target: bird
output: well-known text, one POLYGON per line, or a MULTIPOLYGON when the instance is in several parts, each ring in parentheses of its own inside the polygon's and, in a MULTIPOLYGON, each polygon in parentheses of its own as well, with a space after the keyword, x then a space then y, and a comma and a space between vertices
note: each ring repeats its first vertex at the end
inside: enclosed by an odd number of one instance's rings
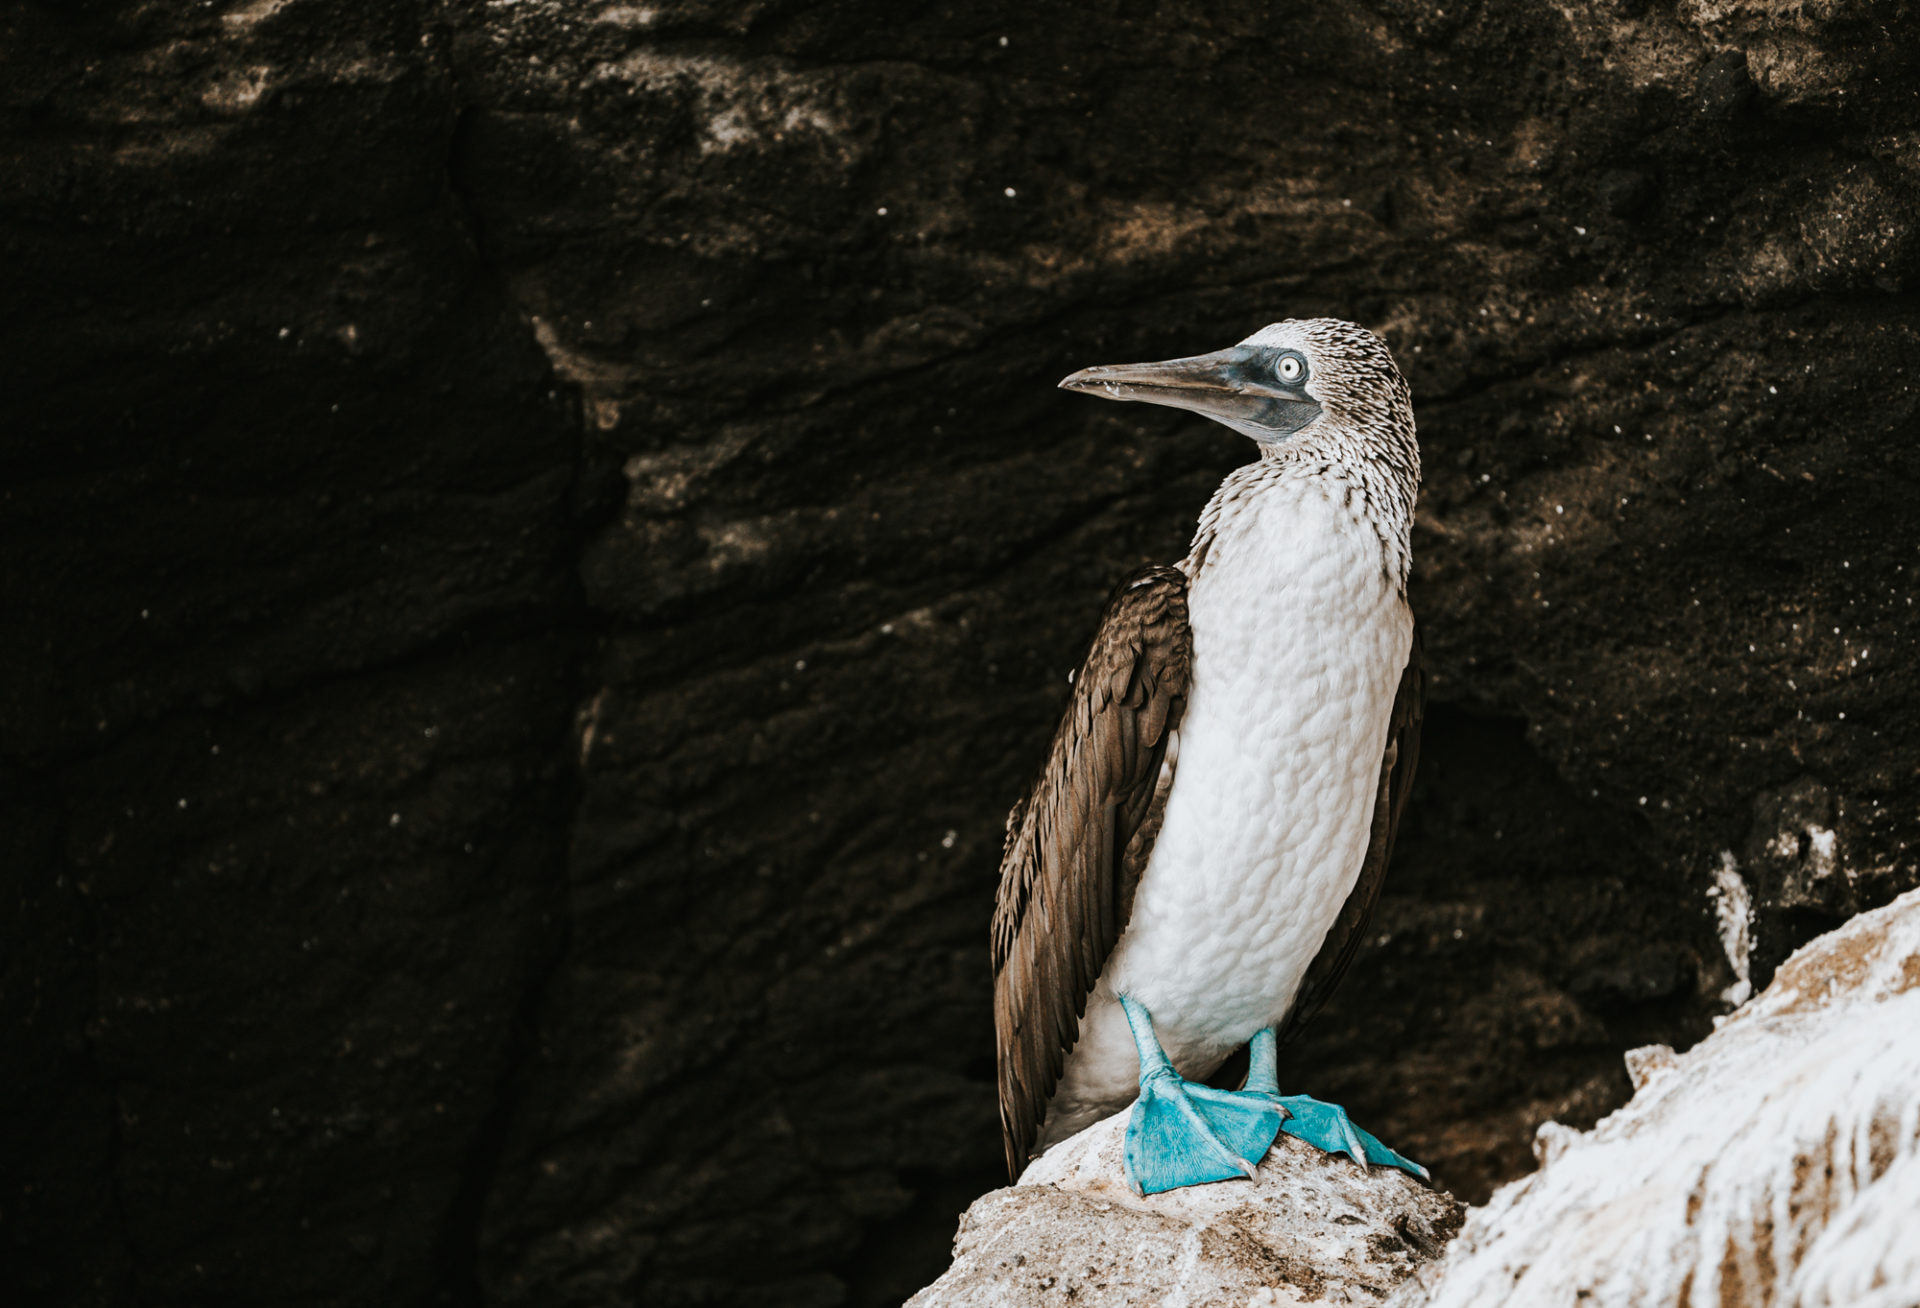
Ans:
POLYGON ((1126 577, 1108 600, 1037 778, 1009 814, 991 928, 1000 1113, 1009 1174, 1015 1180, 1033 1156, 1132 1103, 1123 1150, 1126 1181, 1140 1195, 1253 1174, 1281 1131, 1357 1161, 1427 1172, 1355 1125, 1340 1106, 1279 1092, 1277 1051, 1323 1004, 1353 959, 1373 913, 1417 766, 1426 677, 1407 587, 1421 463, 1409 388, 1384 341, 1363 327, 1333 318, 1276 321, 1226 350, 1160 362, 1086 368, 1058 383, 1069 392, 1191 410, 1252 439, 1258 456, 1225 477, 1202 511, 1185 558, 1126 577), (1203 1084, 1244 1045, 1249 1069, 1237 1092, 1203 1084))

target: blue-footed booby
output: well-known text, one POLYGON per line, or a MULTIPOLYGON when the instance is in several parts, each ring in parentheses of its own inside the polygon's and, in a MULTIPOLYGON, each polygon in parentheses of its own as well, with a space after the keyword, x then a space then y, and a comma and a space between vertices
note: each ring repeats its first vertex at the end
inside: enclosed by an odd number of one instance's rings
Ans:
POLYGON ((1281 1130, 1352 1158, 1426 1172, 1353 1125, 1340 1107, 1278 1092, 1277 1048, 1322 1005, 1355 954, 1377 900, 1416 762, 1425 681, 1406 586, 1420 464, 1409 390, 1384 343, 1356 324, 1313 318, 1274 323, 1227 350, 1168 362, 1088 368, 1059 383, 1069 391, 1194 410, 1253 439, 1260 457, 1228 475, 1203 510, 1187 557, 1127 579, 1109 601, 1038 779, 1010 814, 992 929, 1000 1104, 1009 1169, 1016 1177, 1031 1156, 1133 1101, 1124 1150, 1127 1180, 1141 1194, 1251 1174, 1281 1130), (1250 1068, 1239 1092, 1200 1083, 1245 1044, 1250 1068))

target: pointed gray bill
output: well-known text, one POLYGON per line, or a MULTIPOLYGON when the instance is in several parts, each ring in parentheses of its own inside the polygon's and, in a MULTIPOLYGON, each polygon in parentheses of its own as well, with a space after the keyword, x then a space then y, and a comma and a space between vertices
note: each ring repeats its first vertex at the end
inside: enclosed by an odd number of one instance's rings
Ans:
POLYGON ((1259 440, 1276 441, 1295 434, 1322 411, 1320 404, 1303 389, 1280 381, 1274 367, 1278 351, 1252 346, 1237 346, 1209 354, 1161 362, 1093 367, 1072 374, 1059 383, 1059 387, 1115 400, 1151 403, 1195 411, 1259 440))

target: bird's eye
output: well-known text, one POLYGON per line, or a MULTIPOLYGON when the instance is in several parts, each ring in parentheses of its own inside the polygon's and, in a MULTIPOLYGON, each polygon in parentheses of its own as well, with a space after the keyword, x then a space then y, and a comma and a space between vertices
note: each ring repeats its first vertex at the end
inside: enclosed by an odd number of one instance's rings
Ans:
POLYGON ((1305 361, 1299 355, 1290 353, 1280 357, 1275 366, 1277 376, 1283 383, 1296 384, 1304 379, 1307 371, 1305 361))

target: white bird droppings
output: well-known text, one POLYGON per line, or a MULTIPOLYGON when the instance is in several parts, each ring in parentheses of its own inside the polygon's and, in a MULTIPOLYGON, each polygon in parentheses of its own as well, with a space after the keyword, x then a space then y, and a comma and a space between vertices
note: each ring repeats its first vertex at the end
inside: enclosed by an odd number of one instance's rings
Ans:
POLYGON ((1722 946, 1736 979, 1721 995, 1721 1000, 1736 1008, 1747 1001, 1752 992, 1750 972, 1751 935, 1751 898, 1746 884, 1739 872, 1736 859, 1731 851, 1722 851, 1713 886, 1707 893, 1714 902, 1722 946))
POLYGON ((1814 878, 1823 878, 1832 874, 1837 864, 1836 851, 1836 833, 1832 830, 1816 825, 1808 825, 1807 830, 1810 869, 1814 878))

